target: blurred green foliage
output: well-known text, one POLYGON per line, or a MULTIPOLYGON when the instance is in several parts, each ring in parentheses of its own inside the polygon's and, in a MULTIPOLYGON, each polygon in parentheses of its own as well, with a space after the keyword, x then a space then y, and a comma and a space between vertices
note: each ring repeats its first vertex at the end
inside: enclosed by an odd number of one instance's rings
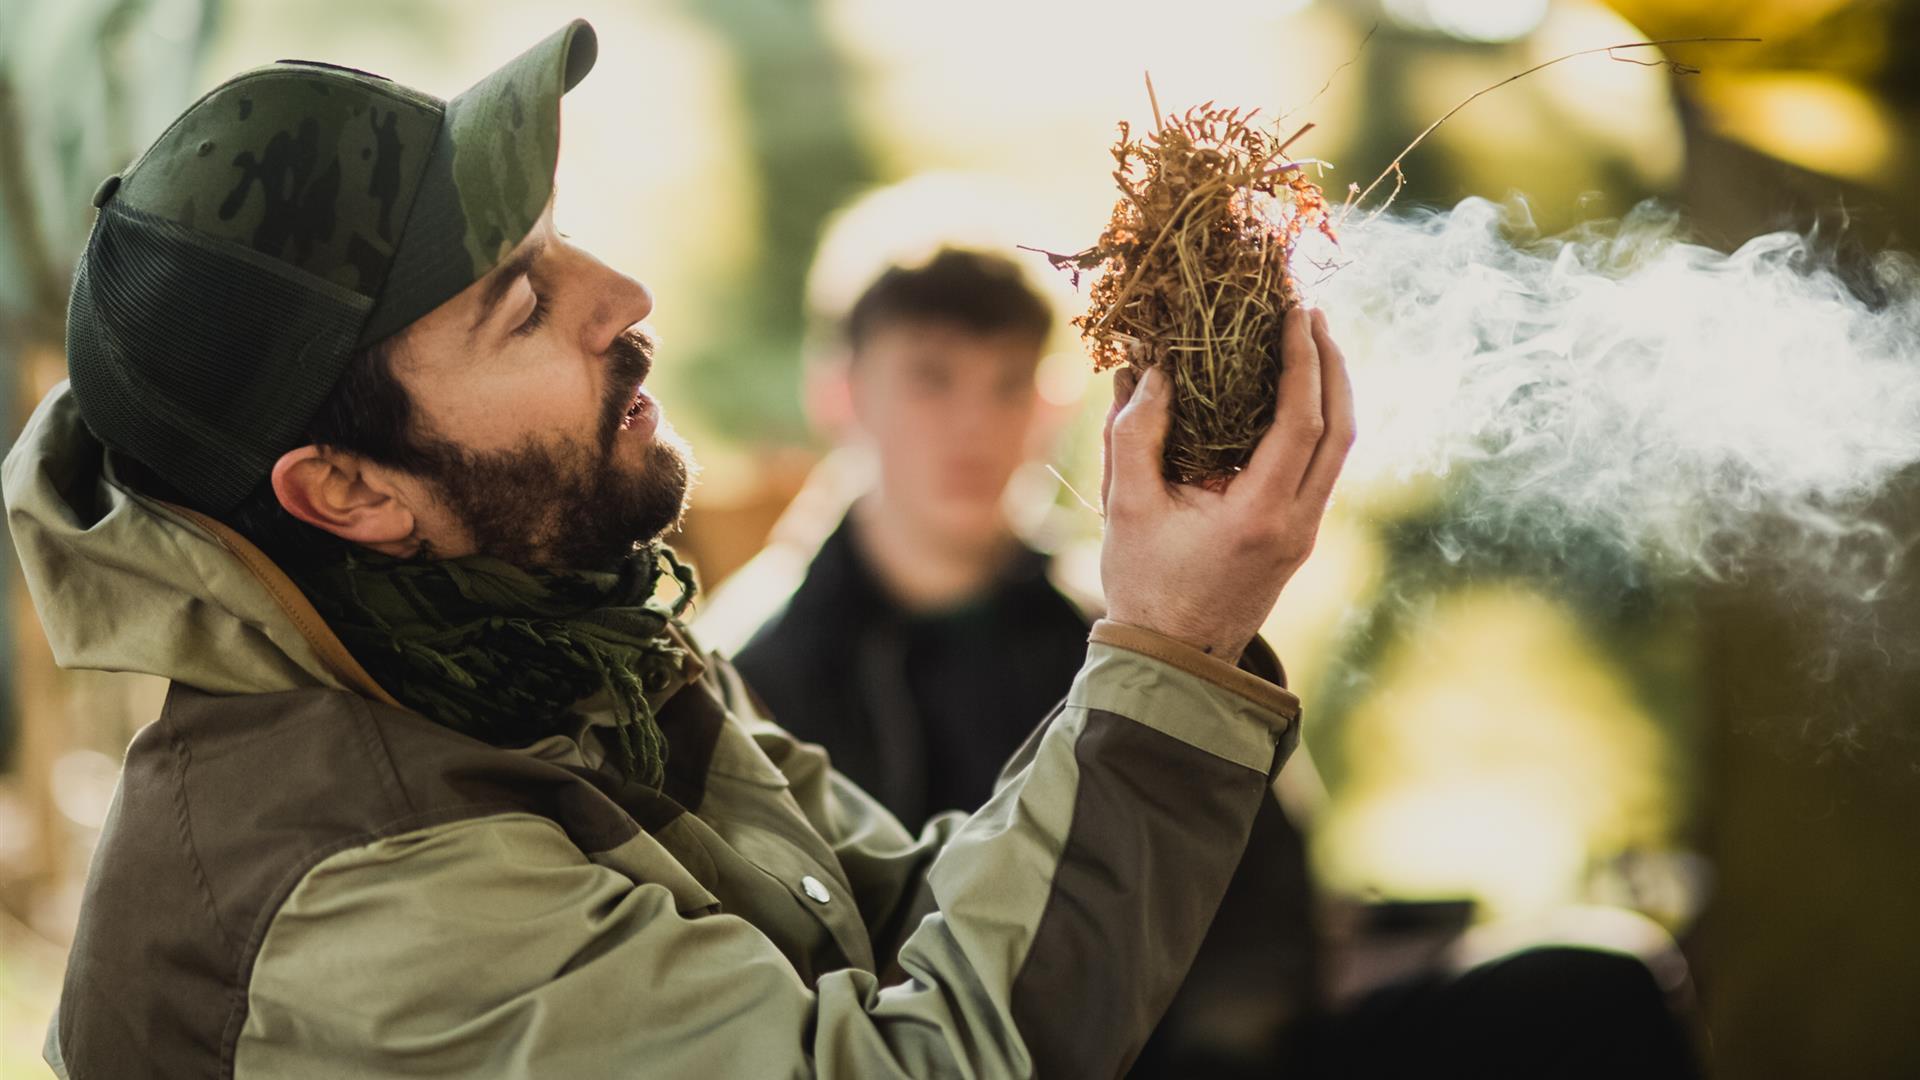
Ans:
MULTIPOLYGON (((199 60, 216 26, 216 0, 14 0, 0 6, 0 373, 0 416, 8 417, 8 441, 33 401, 33 374, 23 360, 37 350, 61 349, 69 275, 92 221, 91 195, 104 177, 121 168, 172 119, 197 78, 199 60)), ((0 760, 12 749, 18 704, 12 686, 13 664, 0 667, 0 760)), ((11 603, 0 616, 0 655, 12 656, 11 603)), ((7 589, 18 589, 17 575, 7 575, 7 589)))
POLYGON ((0 201, 0 326, 15 343, 25 336, 58 341, 72 257, 83 241, 93 216, 89 198, 102 178, 125 165, 174 115, 197 78, 199 58, 216 25, 214 0, 18 0, 0 7, 0 201))
POLYGON ((827 33, 819 0, 769 4, 752 0, 699 0, 686 4, 688 12, 709 25, 736 53, 753 170, 759 181, 757 216, 764 228, 752 272, 726 290, 721 304, 738 315, 695 360, 704 377, 685 382, 687 393, 720 433, 747 443, 801 445, 809 440, 799 387, 800 347, 805 331, 804 280, 827 216, 877 179, 871 153, 861 141, 851 111, 846 66, 827 33))

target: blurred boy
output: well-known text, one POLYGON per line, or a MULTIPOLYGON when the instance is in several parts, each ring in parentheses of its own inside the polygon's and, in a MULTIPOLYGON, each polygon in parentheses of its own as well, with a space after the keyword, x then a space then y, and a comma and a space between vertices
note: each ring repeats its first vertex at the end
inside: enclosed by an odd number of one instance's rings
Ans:
POLYGON ((1084 657, 1087 622, 1079 608, 1048 583, 1046 558, 1016 539, 1002 504, 1007 483, 1030 452, 1037 406, 1035 373, 1051 324, 1051 312, 1009 263, 948 249, 921 268, 889 270, 859 299, 847 321, 854 420, 876 448, 880 475, 823 545, 785 612, 761 630, 738 656, 743 672, 799 735, 826 745, 841 770, 879 783, 877 795, 906 822, 984 802, 1004 761, 1057 699, 1084 657))

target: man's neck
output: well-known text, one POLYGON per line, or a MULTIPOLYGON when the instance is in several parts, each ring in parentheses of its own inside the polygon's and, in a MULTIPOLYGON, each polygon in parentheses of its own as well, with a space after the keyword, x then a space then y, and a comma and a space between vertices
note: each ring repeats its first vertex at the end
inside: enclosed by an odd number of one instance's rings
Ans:
POLYGON ((855 503, 852 512, 854 546, 888 596, 910 612, 927 612, 955 608, 986 591, 1003 568, 1016 545, 1011 529, 1003 520, 992 534, 981 539, 961 538, 928 527, 888 504, 883 493, 873 492, 855 503))

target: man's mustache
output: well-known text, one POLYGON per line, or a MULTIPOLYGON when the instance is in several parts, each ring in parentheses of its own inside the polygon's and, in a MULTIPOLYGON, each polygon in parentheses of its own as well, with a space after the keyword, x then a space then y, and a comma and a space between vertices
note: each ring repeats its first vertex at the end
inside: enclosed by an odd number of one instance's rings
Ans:
POLYGON ((626 413, 633 400, 635 386, 645 380, 650 373, 656 348, 655 339, 645 331, 634 325, 614 337, 606 352, 608 372, 600 437, 603 448, 610 450, 626 413))
POLYGON ((617 382, 624 383, 628 389, 645 379, 650 372, 656 349, 656 343, 653 337, 638 326, 628 328, 615 337, 609 347, 608 356, 617 382))

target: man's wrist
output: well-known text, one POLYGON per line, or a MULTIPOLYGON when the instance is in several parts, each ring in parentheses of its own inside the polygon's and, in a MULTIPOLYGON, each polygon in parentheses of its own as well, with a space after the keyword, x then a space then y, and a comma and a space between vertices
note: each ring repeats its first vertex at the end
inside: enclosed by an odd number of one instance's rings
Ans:
POLYGON ((1146 630, 1186 646, 1229 665, 1236 665, 1251 639, 1251 634, 1235 639, 1229 639, 1219 634, 1215 628, 1199 626, 1180 618, 1134 611, 1118 604, 1109 609, 1107 617, 1111 621, 1146 630))

